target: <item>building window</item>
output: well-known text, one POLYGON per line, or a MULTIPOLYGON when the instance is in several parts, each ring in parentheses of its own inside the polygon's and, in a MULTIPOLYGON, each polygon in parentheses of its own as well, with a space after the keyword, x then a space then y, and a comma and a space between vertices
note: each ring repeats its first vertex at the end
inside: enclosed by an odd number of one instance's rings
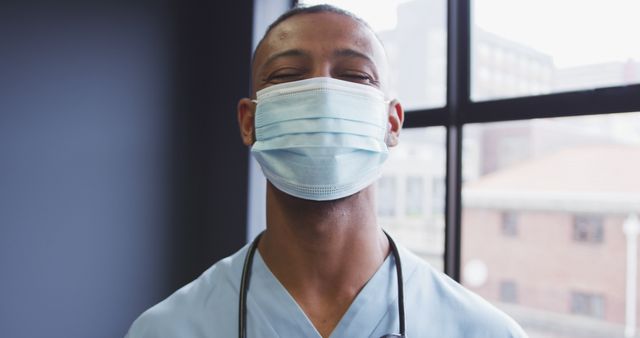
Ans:
POLYGON ((445 178, 440 176, 437 176, 432 179, 432 196, 431 200, 433 212, 443 214, 445 210, 445 201, 444 197, 446 193, 445 178))
POLYGON ((598 215, 575 215, 573 222, 573 239, 578 242, 597 243, 603 242, 604 236, 603 221, 603 217, 598 215))
POLYGON ((500 282, 499 289, 499 295, 500 301, 504 302, 513 303, 517 303, 518 298, 517 285, 515 281, 509 280, 504 280, 500 282))
POLYGON ((406 182, 406 215, 410 217, 419 217, 423 215, 423 209, 424 201, 423 203, 424 187, 423 178, 418 176, 408 176, 406 182))
POLYGON ((379 179, 377 183, 378 203, 378 215, 382 217, 391 217, 395 216, 396 212, 396 178, 391 176, 384 176, 379 179))
POLYGON ((602 295, 598 295, 589 293, 581 292, 571 292, 571 313, 581 315, 598 318, 604 318, 604 299, 602 295))
POLYGON ((503 212, 501 215, 502 220, 501 225, 502 234, 508 237, 516 237, 518 233, 518 216, 516 212, 503 212))

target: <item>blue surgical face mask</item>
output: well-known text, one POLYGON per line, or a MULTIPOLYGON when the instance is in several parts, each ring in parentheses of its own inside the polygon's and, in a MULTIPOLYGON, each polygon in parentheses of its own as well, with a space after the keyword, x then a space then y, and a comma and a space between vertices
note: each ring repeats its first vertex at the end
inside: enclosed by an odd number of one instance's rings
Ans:
POLYGON ((265 177, 278 189, 290 195, 304 199, 320 201, 333 200, 352 195, 373 183, 379 176, 388 151, 385 141, 389 103, 382 92, 370 86, 329 78, 321 77, 275 85, 257 92, 255 123, 256 141, 250 150, 261 166, 265 177))

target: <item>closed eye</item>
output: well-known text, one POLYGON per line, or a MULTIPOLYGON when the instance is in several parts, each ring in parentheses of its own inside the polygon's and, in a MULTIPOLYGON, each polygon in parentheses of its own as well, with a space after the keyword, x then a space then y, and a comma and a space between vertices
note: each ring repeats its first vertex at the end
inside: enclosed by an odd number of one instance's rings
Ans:
POLYGON ((263 82, 272 83, 278 83, 294 81, 302 79, 304 75, 304 71, 290 69, 288 70, 283 70, 273 73, 266 78, 263 82))
POLYGON ((291 78, 298 77, 301 75, 297 74, 278 74, 280 75, 275 75, 269 78, 270 80, 279 79, 286 79, 291 78))
POLYGON ((372 84, 376 85, 379 83, 373 77, 365 73, 344 73, 338 77, 347 81, 365 84, 372 84))

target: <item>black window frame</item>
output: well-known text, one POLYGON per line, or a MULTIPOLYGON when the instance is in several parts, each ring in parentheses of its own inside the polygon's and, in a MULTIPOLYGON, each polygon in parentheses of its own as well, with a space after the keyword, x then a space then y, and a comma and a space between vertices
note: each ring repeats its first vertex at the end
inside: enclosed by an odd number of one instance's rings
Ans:
MULTIPOLYGON (((541 118, 593 115, 632 112, 640 112, 640 84, 606 87, 542 95, 480 101, 471 101, 471 0, 447 0, 447 85, 446 103, 445 107, 412 110, 406 112, 405 128, 445 127, 447 131, 446 142, 445 241, 444 266, 445 273, 455 280, 460 281, 462 193, 462 151, 463 127, 468 124, 522 120, 541 118)), ((292 0, 292 6, 296 6, 298 1, 292 0)))

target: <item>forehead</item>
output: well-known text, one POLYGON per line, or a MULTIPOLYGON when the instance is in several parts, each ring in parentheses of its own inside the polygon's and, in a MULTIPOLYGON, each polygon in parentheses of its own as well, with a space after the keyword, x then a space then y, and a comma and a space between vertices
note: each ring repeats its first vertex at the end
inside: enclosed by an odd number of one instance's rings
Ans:
POLYGON ((380 42, 372 31, 363 24, 352 18, 342 14, 330 12, 310 13, 299 14, 287 19, 272 29, 262 42, 256 52, 253 68, 254 75, 259 72, 267 59, 272 55, 291 49, 302 49, 309 52, 316 58, 328 57, 333 51, 341 49, 353 49, 370 57, 376 65, 382 74, 386 69, 386 55, 380 42))

